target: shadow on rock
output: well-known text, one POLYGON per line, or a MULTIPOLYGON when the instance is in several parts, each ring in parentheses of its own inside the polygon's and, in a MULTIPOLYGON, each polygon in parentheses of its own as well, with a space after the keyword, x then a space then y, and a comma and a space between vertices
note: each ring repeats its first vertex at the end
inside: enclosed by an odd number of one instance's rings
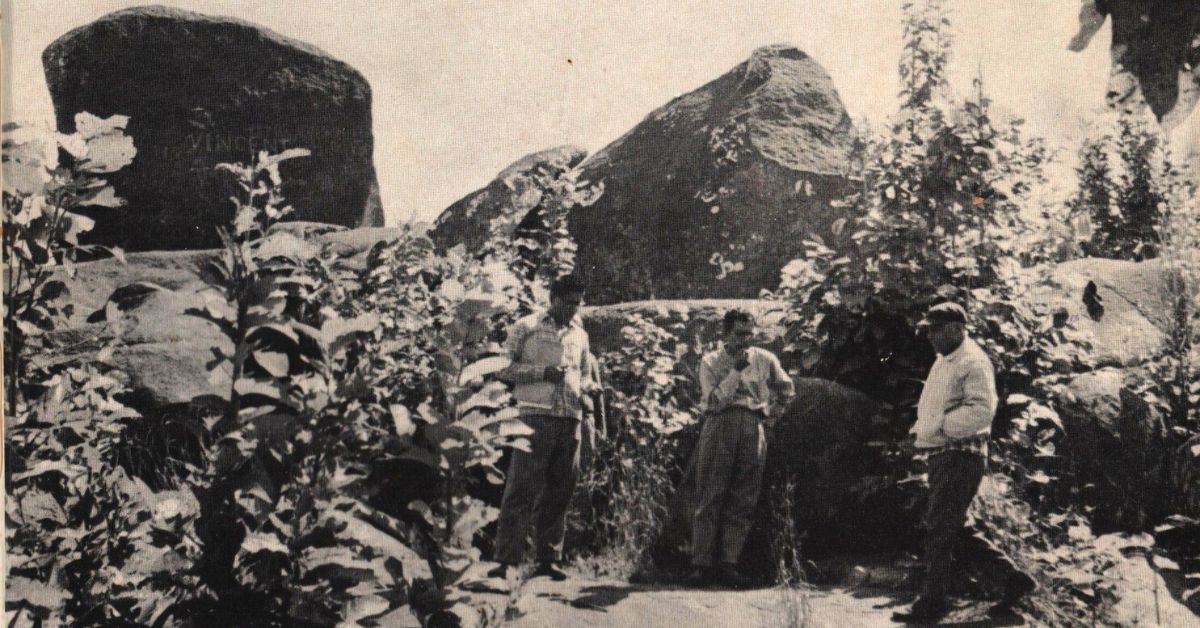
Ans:
POLYGON ((628 597, 633 592, 652 590, 641 587, 617 585, 596 585, 585 587, 579 591, 579 595, 574 597, 557 593, 543 593, 538 596, 577 608, 607 613, 606 608, 616 605, 628 597))

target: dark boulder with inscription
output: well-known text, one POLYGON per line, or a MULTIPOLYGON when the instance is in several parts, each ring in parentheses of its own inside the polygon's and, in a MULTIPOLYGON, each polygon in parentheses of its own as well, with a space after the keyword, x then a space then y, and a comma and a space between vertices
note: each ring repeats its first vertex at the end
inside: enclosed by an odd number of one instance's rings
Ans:
POLYGON ((43 63, 60 131, 73 132, 74 115, 83 110, 102 117, 119 114, 131 117, 127 129, 139 151, 132 164, 111 177, 118 194, 129 202, 126 207, 94 212, 97 222, 90 241, 135 250, 170 250, 208 248, 220 244, 215 226, 227 223, 233 212, 234 181, 213 167, 221 162, 250 162, 259 151, 277 152, 294 147, 308 148, 313 155, 281 164, 285 197, 296 210, 291 219, 351 226, 381 226, 373 153, 370 85, 357 70, 316 48, 243 21, 154 6, 117 11, 61 36, 43 52, 43 63))

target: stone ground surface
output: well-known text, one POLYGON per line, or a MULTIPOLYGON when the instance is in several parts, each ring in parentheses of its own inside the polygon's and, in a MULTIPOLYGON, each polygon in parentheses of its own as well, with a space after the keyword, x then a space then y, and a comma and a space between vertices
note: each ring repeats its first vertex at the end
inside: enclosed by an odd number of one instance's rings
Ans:
MULTIPOLYGON (((502 625, 518 628, 600 627, 697 628, 736 626, 772 628, 879 628, 900 626, 889 619, 894 611, 907 609, 910 598, 897 596, 892 590, 876 587, 820 587, 801 592, 772 588, 745 591, 701 590, 670 586, 638 585, 611 579, 574 576, 563 582, 555 582, 545 578, 533 578, 517 584, 515 594, 501 592, 507 584, 494 580, 475 580, 472 605, 498 610, 483 613, 491 615, 504 607, 502 625)), ((1019 619, 994 620, 986 616, 987 602, 959 602, 959 606, 939 625, 977 628, 1032 625, 1019 619)))

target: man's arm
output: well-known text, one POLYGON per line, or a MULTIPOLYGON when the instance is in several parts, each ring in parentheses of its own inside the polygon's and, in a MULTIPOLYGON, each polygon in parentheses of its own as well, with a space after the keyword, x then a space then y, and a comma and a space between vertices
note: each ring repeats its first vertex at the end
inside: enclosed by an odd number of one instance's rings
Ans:
POLYGON ((736 393, 741 382, 741 373, 735 368, 731 368, 722 378, 706 361, 702 359, 699 372, 699 376, 702 396, 702 405, 708 412, 716 412, 725 408, 733 398, 736 393))
POLYGON ((540 382, 544 377, 544 366, 540 365, 526 364, 521 362, 523 346, 531 330, 517 321, 509 330, 504 345, 505 352, 511 361, 511 365, 502 370, 498 375, 500 379, 511 384, 524 384, 540 382))
POLYGON ((783 368, 777 356, 773 354, 768 354, 770 357, 771 369, 770 378, 771 376, 770 386, 775 395, 780 399, 790 399, 795 393, 795 387, 793 382, 789 375, 783 368))
POLYGON ((998 401, 993 374, 990 364, 971 364, 963 382, 963 400, 960 405, 946 412, 941 431, 951 439, 969 438, 990 427, 998 401))
POLYGON ((930 422, 924 425, 920 420, 914 426, 911 432, 915 437, 915 443, 922 447, 933 447, 942 445, 948 443, 949 440, 942 430, 942 426, 936 422, 930 422))

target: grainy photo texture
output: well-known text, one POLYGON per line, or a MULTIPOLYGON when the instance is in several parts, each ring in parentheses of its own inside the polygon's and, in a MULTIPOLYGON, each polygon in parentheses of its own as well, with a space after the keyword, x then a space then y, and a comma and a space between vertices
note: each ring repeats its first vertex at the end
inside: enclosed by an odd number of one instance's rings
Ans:
POLYGON ((343 0, 3 0, 4 622, 8 627, 567 627, 1200 626, 1200 0, 754 0, 742 3, 343 0))

